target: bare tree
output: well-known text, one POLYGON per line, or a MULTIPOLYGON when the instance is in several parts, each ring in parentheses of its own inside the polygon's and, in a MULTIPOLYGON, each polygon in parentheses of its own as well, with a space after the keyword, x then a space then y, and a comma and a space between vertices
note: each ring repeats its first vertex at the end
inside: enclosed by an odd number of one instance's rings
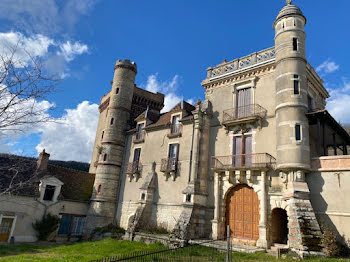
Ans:
MULTIPOLYGON (((17 132, 23 132, 41 123, 52 121, 52 118, 46 112, 49 106, 43 106, 42 100, 54 91, 60 80, 57 76, 47 76, 44 71, 41 61, 36 57, 32 57, 26 50, 20 49, 18 44, 17 46, 3 47, 0 51, 0 139, 5 139, 17 132)), ((28 191, 36 180, 37 173, 35 165, 35 160, 21 157, 1 154, 0 159, 0 196, 15 194, 28 189, 28 191)))
POLYGON ((54 76, 44 76, 42 69, 42 64, 38 59, 33 57, 28 53, 22 50, 20 56, 16 55, 19 51, 17 47, 8 47, 5 52, 0 53, 0 131, 4 132, 6 130, 17 131, 21 131, 30 125, 49 121, 52 119, 45 112, 48 108, 43 108, 38 102, 52 92, 60 80, 54 76), (24 54, 28 57, 23 58, 24 54))

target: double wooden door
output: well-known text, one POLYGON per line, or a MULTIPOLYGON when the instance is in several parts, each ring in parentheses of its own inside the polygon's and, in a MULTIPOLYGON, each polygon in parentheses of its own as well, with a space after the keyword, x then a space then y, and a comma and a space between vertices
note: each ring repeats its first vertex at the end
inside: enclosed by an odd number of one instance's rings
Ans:
POLYGON ((0 225, 0 242, 7 242, 9 238, 13 222, 14 219, 12 218, 3 218, 0 225))
POLYGON ((258 228, 260 216, 259 213, 259 201, 257 195, 253 189, 246 185, 238 185, 230 192, 227 198, 226 207, 226 225, 230 225, 231 236, 234 238, 243 238, 253 240, 257 240, 259 237, 259 232, 258 228))

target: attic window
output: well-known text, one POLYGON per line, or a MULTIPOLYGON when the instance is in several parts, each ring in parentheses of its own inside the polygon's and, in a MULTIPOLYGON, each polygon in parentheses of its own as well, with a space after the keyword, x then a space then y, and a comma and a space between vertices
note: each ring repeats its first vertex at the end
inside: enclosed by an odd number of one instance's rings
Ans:
POLYGON ((51 185, 46 185, 45 190, 45 191, 43 199, 44 200, 52 201, 53 199, 53 198, 55 191, 56 187, 51 185))

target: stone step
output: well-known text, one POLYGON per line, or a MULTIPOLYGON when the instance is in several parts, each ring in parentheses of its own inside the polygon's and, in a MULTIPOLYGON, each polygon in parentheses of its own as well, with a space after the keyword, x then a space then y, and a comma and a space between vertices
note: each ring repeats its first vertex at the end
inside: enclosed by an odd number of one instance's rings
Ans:
MULTIPOLYGON (((190 240, 190 244, 199 244, 204 246, 209 247, 215 248, 219 250, 226 250, 227 248, 227 242, 225 241, 216 241, 208 242, 208 240, 190 240)), ((265 254, 266 250, 263 248, 262 248, 254 246, 243 245, 237 244, 233 244, 232 242, 231 246, 231 250, 234 252, 238 252, 251 253, 264 252, 265 254)))

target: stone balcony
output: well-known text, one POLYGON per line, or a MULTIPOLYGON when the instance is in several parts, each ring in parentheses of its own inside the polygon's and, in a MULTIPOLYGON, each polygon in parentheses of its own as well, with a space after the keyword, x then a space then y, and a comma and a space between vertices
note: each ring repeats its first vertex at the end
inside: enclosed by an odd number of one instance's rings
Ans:
POLYGON ((233 155, 225 156, 216 156, 212 157, 211 167, 214 171, 218 172, 223 171, 248 170, 266 170, 270 168, 274 168, 276 161, 274 157, 267 153, 256 153, 252 154, 233 155))
POLYGON ((226 127, 232 126, 238 124, 255 122, 256 121, 261 121, 265 116, 267 112, 267 110, 258 104, 250 104, 252 105, 247 105, 245 106, 228 109, 224 111, 223 110, 222 124, 226 127))

